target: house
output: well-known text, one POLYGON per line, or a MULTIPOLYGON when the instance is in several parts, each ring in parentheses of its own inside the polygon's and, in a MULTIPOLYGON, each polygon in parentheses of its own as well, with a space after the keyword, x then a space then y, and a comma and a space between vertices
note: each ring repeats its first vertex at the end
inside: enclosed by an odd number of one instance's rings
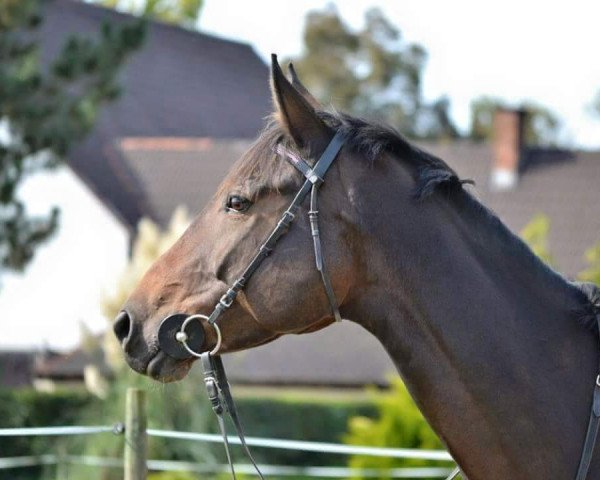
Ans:
MULTIPOLYGON (((148 22, 147 37, 141 49, 133 54, 120 73, 121 97, 102 110, 91 134, 70 153, 68 166, 32 177, 24 184, 21 192, 30 212, 46 213, 52 204, 61 209, 60 229, 53 239, 40 248, 25 275, 3 274, 0 301, 3 324, 20 327, 5 329, 0 340, 0 350, 72 349, 80 341, 80 322, 95 333, 105 329, 107 324, 100 307, 103 291, 109 291, 127 262, 132 236, 138 221, 144 215, 159 219, 170 206, 159 199, 160 189, 146 198, 146 186, 134 158, 126 162, 121 152, 121 141, 128 138, 161 138, 163 143, 174 138, 209 139, 217 144, 225 140, 240 139, 247 142, 256 135, 271 104, 268 86, 268 69, 249 45, 155 22, 148 22)), ((135 20, 132 16, 76 0, 44 0, 44 19, 39 32, 42 48, 42 61, 48 63, 71 34, 94 35, 106 21, 116 24, 135 20)), ((202 188, 195 204, 200 207, 208 190, 202 188)), ((190 192, 187 202, 194 203, 194 193, 190 192)), ((126 152, 133 147, 125 141, 123 147, 126 152)), ((184 189, 189 192, 192 185, 188 182, 184 189)))

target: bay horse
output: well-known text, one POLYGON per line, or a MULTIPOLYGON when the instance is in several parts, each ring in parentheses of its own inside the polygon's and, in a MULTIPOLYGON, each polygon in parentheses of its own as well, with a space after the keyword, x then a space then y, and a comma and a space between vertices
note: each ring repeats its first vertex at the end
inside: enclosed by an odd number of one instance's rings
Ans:
MULTIPOLYGON (((346 140, 320 191, 323 254, 341 317, 358 323, 379 340, 394 362, 421 411, 470 480, 574 479, 584 442, 599 360, 594 305, 582 290, 542 263, 530 249, 468 191, 455 172, 443 161, 411 145, 393 129, 341 114, 326 113, 294 75, 288 80, 273 57, 271 81, 275 113, 253 145, 232 168, 209 203, 173 247, 155 262, 127 301, 113 326, 130 367, 165 383, 185 377, 194 359, 175 360, 160 349, 157 331, 162 320, 178 311, 187 315, 210 312, 261 244, 305 180, 278 152, 280 145, 312 164, 320 157, 337 132, 346 140)), ((314 264, 308 206, 303 204, 293 225, 218 321, 222 334, 221 354, 269 343, 282 335, 313 332, 335 322, 330 302, 314 264)), ((217 340, 214 331, 205 324, 204 350, 211 349, 217 340)), ((600 453, 595 453, 588 478, 600 478, 600 453)))

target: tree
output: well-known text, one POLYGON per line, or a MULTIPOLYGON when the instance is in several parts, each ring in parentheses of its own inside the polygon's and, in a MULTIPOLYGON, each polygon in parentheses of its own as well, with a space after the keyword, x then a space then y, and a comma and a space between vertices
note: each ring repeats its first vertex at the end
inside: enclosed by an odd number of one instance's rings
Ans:
POLYGON ((42 20, 42 0, 5 0, 0 3, 0 121, 2 133, 0 140, 0 268, 21 269, 31 260, 37 247, 51 236, 58 224, 58 211, 54 208, 45 216, 30 216, 18 195, 18 189, 24 179, 36 171, 53 168, 64 160, 71 147, 89 132, 101 107, 116 98, 119 91, 115 76, 129 54, 140 46, 143 38, 144 26, 142 22, 117 28, 104 24, 97 40, 73 36, 69 38, 56 58, 48 66, 40 63, 40 40, 35 37, 42 20))
POLYGON ((196 25, 203 5, 203 0, 142 0, 138 1, 126 0, 90 0, 93 2, 101 4, 108 7, 118 9, 135 15, 142 16, 152 19, 185 27, 192 28, 196 25))
POLYGON ((304 52, 292 61, 302 75, 302 80, 313 94, 324 103, 332 103, 342 110, 390 123, 409 136, 418 137, 456 137, 458 134, 448 115, 449 102, 445 97, 429 105, 424 101, 422 93, 422 74, 427 54, 420 45, 404 41, 399 30, 389 21, 379 9, 371 9, 366 14, 364 27, 356 32, 344 23, 334 6, 330 6, 322 11, 312 11, 307 16, 304 31, 304 52))
MULTIPOLYGON (((524 131, 524 141, 526 145, 556 145, 558 142, 558 136, 561 125, 559 118, 547 108, 531 102, 523 104, 522 108, 526 113, 524 131)), ((489 140, 493 134, 493 121, 494 111, 498 108, 504 106, 504 101, 493 97, 483 96, 474 100, 471 104, 471 124, 468 136, 473 140, 478 141, 489 140)))

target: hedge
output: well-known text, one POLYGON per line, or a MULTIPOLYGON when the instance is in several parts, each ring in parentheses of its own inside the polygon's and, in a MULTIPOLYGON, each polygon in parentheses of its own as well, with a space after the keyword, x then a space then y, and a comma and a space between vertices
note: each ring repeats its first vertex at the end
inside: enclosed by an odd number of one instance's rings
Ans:
MULTIPOLYGON (((347 399, 308 398, 304 395, 283 395, 243 395, 238 398, 237 402, 247 435, 313 441, 340 442, 347 428, 349 418, 356 415, 375 417, 376 408, 372 401, 347 399)), ((54 426, 79 424, 82 410, 103 409, 102 401, 84 392, 62 391, 55 393, 42 393, 29 389, 0 391, 0 428, 54 426)), ((56 453, 62 446, 67 449, 67 453, 83 453, 79 449, 85 442, 72 438, 62 440, 45 437, 23 437, 19 438, 0 438, 0 457, 56 453)), ((259 462, 288 465, 345 465, 348 458, 327 454, 256 448, 252 450, 259 462)), ((54 478, 49 467, 45 472, 40 468, 21 468, 0 471, 0 480, 30 480, 44 478, 54 478)), ((225 461, 221 445, 213 445, 209 448, 220 461, 225 461)), ((207 448, 200 444, 181 441, 183 451, 195 448, 207 448)), ((235 460, 246 463, 239 448, 233 447, 235 460)), ((207 409, 207 404, 204 398, 197 398, 198 409, 207 409)), ((217 432, 216 422, 210 417, 210 423, 217 432)), ((160 419, 149 419, 158 427, 160 419)), ((111 419, 105 422, 110 425, 115 419, 111 419)), ((114 438, 114 442, 119 443, 121 439, 114 438)), ((230 433, 235 432, 230 424, 230 433)), ((157 438, 150 442, 161 442, 157 438)))

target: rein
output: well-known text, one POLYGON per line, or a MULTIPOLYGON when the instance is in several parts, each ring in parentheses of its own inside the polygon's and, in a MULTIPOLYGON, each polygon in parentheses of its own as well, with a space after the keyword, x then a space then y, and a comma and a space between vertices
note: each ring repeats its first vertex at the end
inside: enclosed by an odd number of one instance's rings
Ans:
MULTIPOLYGON (((310 207, 308 212, 314 251, 316 267, 319 273, 336 322, 342 321, 336 297, 324 265, 318 220, 318 189, 324 182, 325 176, 346 141, 345 135, 337 132, 313 167, 299 156, 280 145, 276 145, 275 152, 283 157, 305 177, 305 181, 280 219, 243 272, 220 299, 209 316, 198 314, 188 316, 184 314, 174 314, 164 319, 159 328, 158 336, 160 348, 168 355, 179 360, 195 357, 200 358, 204 371, 204 380, 210 402, 217 417, 229 466, 234 480, 236 476, 231 457, 224 417, 224 412, 228 412, 246 455, 254 467, 261 480, 264 478, 249 449, 231 392, 222 360, 218 354, 222 341, 221 331, 216 322, 223 313, 232 306, 239 292, 244 289, 250 278, 274 248, 279 239, 286 233, 293 222, 300 207, 310 192, 310 207), (204 331, 201 323, 204 319, 215 331, 218 340, 212 350, 204 352, 198 352, 204 341, 204 331)), ((591 412, 578 469, 575 480, 587 480, 589 470, 600 427, 600 369, 595 381, 591 412)), ((600 336, 600 289, 590 284, 579 284, 579 288, 584 292, 594 306, 600 336)), ((457 466, 445 480, 455 479, 462 472, 457 466)))

